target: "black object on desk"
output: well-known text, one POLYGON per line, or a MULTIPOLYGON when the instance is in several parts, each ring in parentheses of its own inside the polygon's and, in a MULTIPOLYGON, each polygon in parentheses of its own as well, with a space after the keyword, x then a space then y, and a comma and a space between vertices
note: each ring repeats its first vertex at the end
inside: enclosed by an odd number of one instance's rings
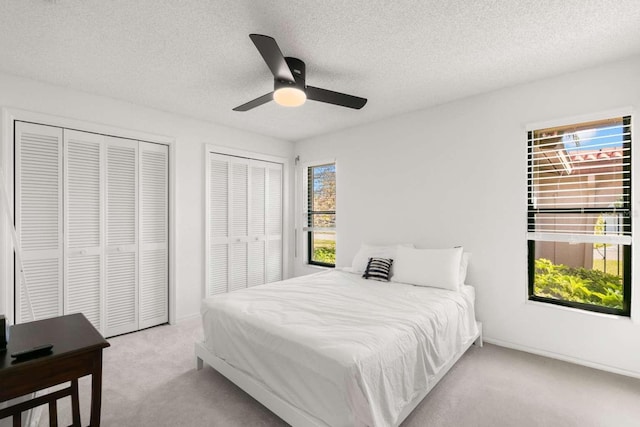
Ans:
POLYGON ((11 353, 11 357, 16 359, 16 361, 26 360, 43 356, 50 354, 53 346, 52 344, 45 344, 34 347, 18 351, 11 353))

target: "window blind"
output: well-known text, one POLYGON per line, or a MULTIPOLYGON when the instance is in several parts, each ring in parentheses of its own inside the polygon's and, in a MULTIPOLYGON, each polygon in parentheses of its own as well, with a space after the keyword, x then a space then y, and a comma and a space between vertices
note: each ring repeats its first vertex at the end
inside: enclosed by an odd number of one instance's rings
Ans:
POLYGON ((533 130, 528 133, 528 236, 530 240, 576 243, 596 243, 631 244, 631 116, 626 116, 551 128, 533 130))
POLYGON ((304 231, 327 232, 331 232, 335 231, 335 222, 336 214, 335 207, 336 203, 335 196, 335 164, 328 164, 309 167, 307 171, 307 209, 304 214, 306 227, 303 228, 304 231))

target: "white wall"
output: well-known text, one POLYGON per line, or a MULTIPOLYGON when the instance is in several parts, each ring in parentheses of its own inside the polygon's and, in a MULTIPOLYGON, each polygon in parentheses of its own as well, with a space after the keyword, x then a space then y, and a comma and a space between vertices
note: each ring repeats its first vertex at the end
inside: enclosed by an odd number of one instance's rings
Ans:
MULTIPOLYGON (((526 125, 533 123, 640 105, 640 56, 629 60, 469 98, 434 108, 299 142, 295 147, 303 162, 331 158, 337 160, 337 262, 339 266, 349 265, 361 242, 374 243, 419 242, 425 247, 444 247, 462 245, 473 253, 468 282, 477 287, 477 316, 484 324, 486 339, 497 343, 640 377, 640 326, 637 322, 640 311, 640 281, 634 279, 633 322, 629 319, 590 313, 527 301, 526 190, 527 157, 526 125)), ((299 275, 311 271, 297 258, 295 270, 299 275)), ((640 177, 639 149, 634 154, 635 178, 640 177)), ((640 140, 640 117, 633 117, 636 139, 640 140)), ((640 248, 640 233, 636 223, 634 243, 640 248)), ((633 277, 639 278, 638 259, 636 255, 633 277)), ((636 188, 640 188, 640 179, 635 179, 636 188)), ((634 198, 637 212, 639 197, 634 198)))
MULTIPOLYGON (((58 116, 115 127, 167 136, 175 140, 174 158, 175 164, 175 220, 176 252, 175 279, 177 297, 175 314, 178 320, 198 314, 203 286, 203 268, 204 226, 202 214, 204 209, 203 192, 204 144, 224 146, 282 157, 291 158, 293 143, 287 142, 184 117, 107 98, 71 90, 5 74, 0 74, 0 107, 7 107, 58 116)), ((6 292, 4 280, 0 280, 0 314, 6 312, 6 292)), ((1 140, 0 161, 7 151, 7 145, 14 142, 1 140)), ((0 258, 0 278, 6 278, 4 260, 0 258)))

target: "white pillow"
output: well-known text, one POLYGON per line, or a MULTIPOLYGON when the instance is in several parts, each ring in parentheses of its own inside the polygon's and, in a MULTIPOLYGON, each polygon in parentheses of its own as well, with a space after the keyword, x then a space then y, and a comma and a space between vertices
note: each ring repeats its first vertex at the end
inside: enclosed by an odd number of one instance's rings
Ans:
POLYGON ((380 258, 395 259, 396 257, 397 248, 401 246, 403 247, 414 248, 413 244, 409 244, 378 246, 362 244, 359 250, 354 257, 352 263, 352 272, 361 274, 365 272, 370 257, 371 258, 380 258))
POLYGON ((458 291, 460 284, 460 277, 462 257, 463 251, 462 247, 447 249, 415 249, 403 247, 398 247, 396 257, 394 264, 394 272, 393 281, 421 286, 428 286, 458 291))

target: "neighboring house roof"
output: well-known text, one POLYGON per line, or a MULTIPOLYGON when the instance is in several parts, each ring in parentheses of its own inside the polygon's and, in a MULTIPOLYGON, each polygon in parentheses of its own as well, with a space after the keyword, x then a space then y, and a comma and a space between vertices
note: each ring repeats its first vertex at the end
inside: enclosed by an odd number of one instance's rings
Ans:
POLYGON ((595 174, 605 172, 611 172, 623 166, 624 152, 622 147, 612 147, 602 148, 598 150, 568 150, 554 147, 542 150, 536 149, 536 156, 537 166, 541 172, 553 173, 566 176, 583 175, 595 174))
POLYGON ((597 150, 582 151, 578 151, 578 150, 568 153, 572 163, 576 163, 588 161, 601 160, 607 160, 609 159, 617 161, 623 157, 622 149, 619 146, 614 148, 610 148, 597 150))

